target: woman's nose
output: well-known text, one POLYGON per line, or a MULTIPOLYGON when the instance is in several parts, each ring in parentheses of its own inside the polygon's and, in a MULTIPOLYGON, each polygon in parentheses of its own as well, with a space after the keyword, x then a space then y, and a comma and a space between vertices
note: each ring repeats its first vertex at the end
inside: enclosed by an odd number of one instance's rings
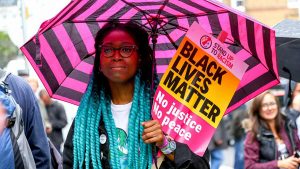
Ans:
POLYGON ((122 57, 120 53, 120 50, 115 50, 115 51, 112 57, 114 61, 117 61, 122 59, 122 57))

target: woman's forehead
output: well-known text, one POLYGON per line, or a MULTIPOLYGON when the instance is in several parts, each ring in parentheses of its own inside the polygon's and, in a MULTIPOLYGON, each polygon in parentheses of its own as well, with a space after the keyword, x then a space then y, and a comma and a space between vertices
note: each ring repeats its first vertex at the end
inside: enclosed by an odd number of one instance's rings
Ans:
POLYGON ((267 94, 263 97, 262 102, 266 102, 273 101, 275 100, 275 96, 269 93, 267 94))
POLYGON ((103 42, 103 44, 117 45, 128 44, 135 44, 134 38, 127 32, 122 30, 114 30, 110 32, 104 37, 103 42))

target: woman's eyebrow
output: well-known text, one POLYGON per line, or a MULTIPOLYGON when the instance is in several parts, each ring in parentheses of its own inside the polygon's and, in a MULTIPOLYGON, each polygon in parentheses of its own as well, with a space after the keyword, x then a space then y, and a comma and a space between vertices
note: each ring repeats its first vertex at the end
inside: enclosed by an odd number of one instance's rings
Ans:
POLYGON ((112 45, 112 43, 110 42, 106 43, 101 44, 103 45, 112 45))
MULTIPOLYGON (((130 42, 124 41, 126 42, 122 42, 118 45, 134 45, 135 43, 134 42, 130 42)), ((114 43, 110 42, 106 42, 108 43, 104 43, 101 45, 114 45, 114 43)))

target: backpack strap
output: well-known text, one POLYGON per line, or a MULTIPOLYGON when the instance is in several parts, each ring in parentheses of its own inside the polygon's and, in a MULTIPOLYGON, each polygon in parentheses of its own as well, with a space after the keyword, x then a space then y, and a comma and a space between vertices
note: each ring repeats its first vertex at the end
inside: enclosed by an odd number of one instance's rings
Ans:
POLYGON ((1 69, 0 70, 0 87, 4 90, 2 91, 6 93, 4 94, 8 94, 11 93, 9 89, 8 84, 5 82, 6 78, 11 74, 1 69))
POLYGON ((11 90, 10 90, 8 85, 5 81, 10 74, 4 70, 0 69, 0 85, 4 88, 7 93, 6 93, 10 98, 11 96, 11 100, 16 106, 16 107, 12 115, 9 120, 9 124, 11 141, 13 148, 15 163, 15 168, 34 169, 36 169, 36 166, 33 155, 31 150, 26 136, 24 130, 24 122, 22 118, 22 109, 18 103, 15 100, 11 94, 11 90))
POLYGON ((13 114, 12 118, 14 118, 15 122, 15 124, 9 129, 11 129, 10 136, 11 134, 11 138, 14 148, 15 164, 16 168, 21 168, 22 164, 24 165, 24 169, 36 169, 36 166, 32 152, 26 136, 24 130, 24 122, 22 118, 22 108, 16 103, 14 99, 13 99, 16 105, 16 108, 13 114), (18 157, 20 158, 15 158, 18 157))
MULTIPOLYGON (((2 92, 8 96, 9 96, 11 92, 9 88, 7 83, 5 81, 8 76, 10 73, 7 72, 1 69, 0 70, 0 87, 2 92)), ((12 128, 14 126, 16 118, 15 112, 11 115, 13 116, 9 118, 8 121, 7 128, 12 128)), ((14 99, 10 100, 13 101, 13 102, 16 106, 15 100, 14 99)))
POLYGON ((10 73, 7 72, 1 69, 0 70, 0 82, 4 82, 5 81, 7 77, 10 73))

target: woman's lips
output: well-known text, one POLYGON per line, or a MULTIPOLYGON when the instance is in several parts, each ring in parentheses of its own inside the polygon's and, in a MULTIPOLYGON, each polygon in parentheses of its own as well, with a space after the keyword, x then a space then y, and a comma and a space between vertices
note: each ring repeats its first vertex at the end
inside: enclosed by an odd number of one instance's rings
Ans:
POLYGON ((113 70, 122 70, 126 68, 125 66, 115 66, 110 68, 113 70))

